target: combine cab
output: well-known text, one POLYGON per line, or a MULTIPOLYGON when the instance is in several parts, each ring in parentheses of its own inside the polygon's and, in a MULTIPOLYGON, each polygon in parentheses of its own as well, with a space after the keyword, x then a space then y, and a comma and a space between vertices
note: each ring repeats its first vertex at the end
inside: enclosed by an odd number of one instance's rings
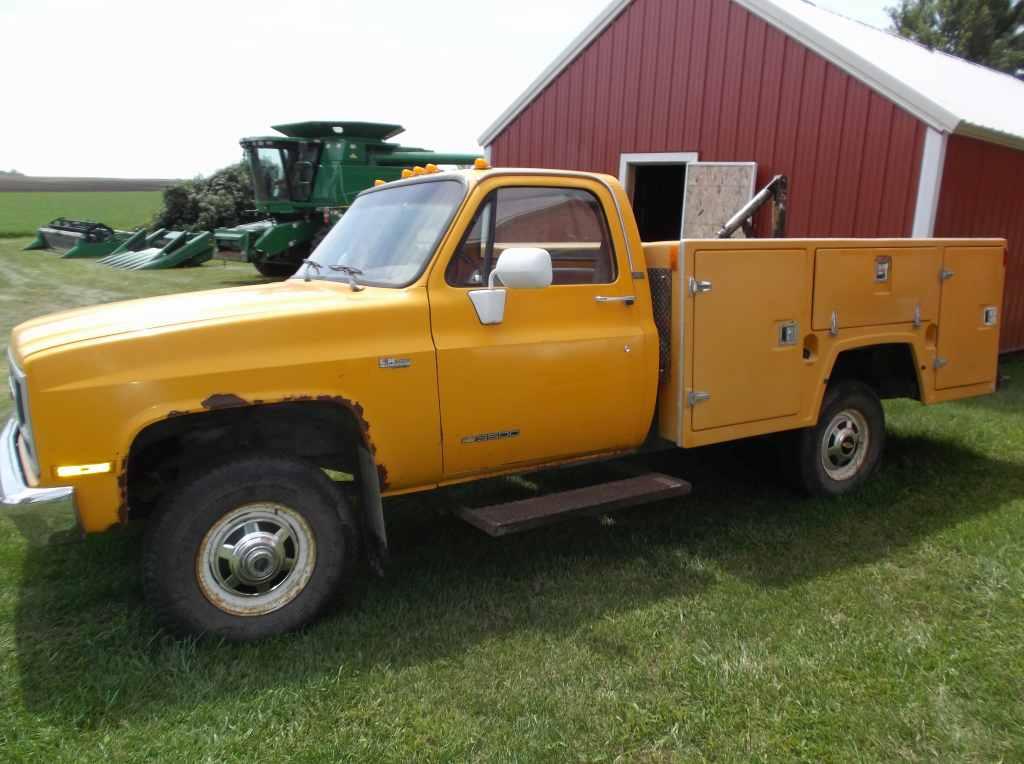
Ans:
POLYGON ((257 222, 214 232, 217 258, 250 262, 265 276, 287 276, 293 273, 360 192, 372 186, 377 179, 394 180, 399 178, 403 169, 415 165, 436 164, 469 165, 480 156, 475 154, 443 154, 386 142, 404 131, 400 125, 359 122, 317 121, 273 126, 280 136, 247 138, 240 141, 252 170, 256 208, 267 217, 257 222))
POLYGON ((115 230, 105 224, 91 221, 56 218, 47 225, 38 229, 35 238, 24 250, 61 250, 64 258, 87 258, 102 257, 112 253, 133 236, 133 232, 115 230))

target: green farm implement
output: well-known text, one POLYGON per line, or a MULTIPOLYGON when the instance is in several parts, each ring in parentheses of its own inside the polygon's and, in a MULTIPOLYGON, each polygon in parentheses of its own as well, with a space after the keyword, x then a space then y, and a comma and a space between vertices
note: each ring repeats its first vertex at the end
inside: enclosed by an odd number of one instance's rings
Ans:
POLYGON ((91 221, 56 218, 47 225, 38 229, 34 240, 23 249, 28 250, 46 250, 51 249, 64 251, 62 257, 70 259, 103 257, 114 252, 133 236, 133 232, 115 230, 105 224, 91 221))
POLYGON ((478 158, 479 154, 443 153, 402 146, 387 141, 405 130, 399 125, 362 122, 314 121, 273 126, 279 136, 246 138, 240 141, 252 171, 257 212, 266 217, 257 222, 215 231, 216 257, 251 262, 263 276, 286 276, 293 273, 360 192, 372 186, 377 179, 388 181, 400 178, 403 169, 425 164, 470 165, 478 158))
POLYGON ((150 270, 197 266, 213 257, 213 235, 209 232, 192 233, 160 229, 147 235, 144 229, 136 232, 116 250, 110 255, 99 260, 101 264, 128 270, 150 270))
POLYGON ((471 165, 480 155, 467 153, 440 153, 387 142, 405 130, 400 125, 363 122, 316 121, 276 125, 277 136, 245 138, 240 141, 250 167, 254 186, 254 211, 262 219, 234 227, 199 233, 176 231, 119 231, 100 223, 59 218, 38 230, 36 238, 26 249, 65 249, 64 258, 96 258, 104 265, 132 270, 160 269, 198 265, 212 258, 250 262, 265 276, 288 276, 295 272, 360 192, 372 187, 377 180, 388 181, 399 179, 404 170, 427 165, 471 165))

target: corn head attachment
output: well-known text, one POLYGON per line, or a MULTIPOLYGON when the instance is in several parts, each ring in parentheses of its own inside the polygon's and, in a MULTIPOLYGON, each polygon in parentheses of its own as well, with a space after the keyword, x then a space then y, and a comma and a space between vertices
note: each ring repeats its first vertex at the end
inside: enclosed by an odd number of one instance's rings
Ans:
POLYGON ((60 217, 53 220, 47 225, 39 228, 33 241, 23 249, 28 250, 63 250, 63 259, 104 257, 116 251, 135 234, 131 232, 115 230, 105 224, 93 221, 77 220, 60 217))
POLYGON ((137 231, 114 252, 98 262, 111 267, 129 270, 151 270, 198 266, 213 257, 213 236, 211 232, 192 233, 160 229, 147 235, 145 231, 137 231))

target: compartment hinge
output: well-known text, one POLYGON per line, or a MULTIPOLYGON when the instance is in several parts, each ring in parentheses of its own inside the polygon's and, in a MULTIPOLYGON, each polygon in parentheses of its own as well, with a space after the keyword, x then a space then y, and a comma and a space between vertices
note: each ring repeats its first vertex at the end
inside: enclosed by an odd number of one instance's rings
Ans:
POLYGON ((704 293, 708 293, 712 291, 712 282, 708 281, 700 281, 691 276, 689 280, 689 291, 691 295, 695 295, 704 293))
POLYGON ((922 324, 922 313, 920 304, 917 304, 915 307, 913 319, 913 327, 916 329, 921 328, 922 324))
POLYGON ((834 310, 831 315, 829 330, 829 334, 834 337, 839 335, 839 325, 838 312, 834 310))
POLYGON ((945 358, 940 357, 935 360, 934 364, 934 368, 937 370, 941 369, 945 367, 949 364, 949 360, 945 358))
POLYGON ((711 398, 711 394, 707 392, 697 391, 689 392, 688 399, 689 405, 692 407, 698 404, 709 401, 711 398))
POLYGON ((945 281, 951 279, 955 274, 955 272, 944 268, 940 272, 940 280, 945 281))

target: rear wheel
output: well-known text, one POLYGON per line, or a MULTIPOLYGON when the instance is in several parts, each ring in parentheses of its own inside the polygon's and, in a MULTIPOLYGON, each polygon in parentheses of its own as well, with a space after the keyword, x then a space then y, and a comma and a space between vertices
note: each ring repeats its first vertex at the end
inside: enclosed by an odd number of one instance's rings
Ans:
POLYGON ((801 487, 811 496, 838 496, 857 490, 875 471, 880 463, 886 437, 884 411, 876 393, 862 382, 844 381, 829 388, 824 399, 818 425, 800 432, 797 441, 798 470, 801 487))
POLYGON ((350 511, 338 491, 320 470, 295 459, 268 455, 240 458, 217 466, 174 490, 149 522, 145 537, 144 578, 146 593, 162 623, 177 634, 212 634, 234 640, 258 639, 299 628, 317 617, 351 578, 358 551, 357 536, 350 511))

